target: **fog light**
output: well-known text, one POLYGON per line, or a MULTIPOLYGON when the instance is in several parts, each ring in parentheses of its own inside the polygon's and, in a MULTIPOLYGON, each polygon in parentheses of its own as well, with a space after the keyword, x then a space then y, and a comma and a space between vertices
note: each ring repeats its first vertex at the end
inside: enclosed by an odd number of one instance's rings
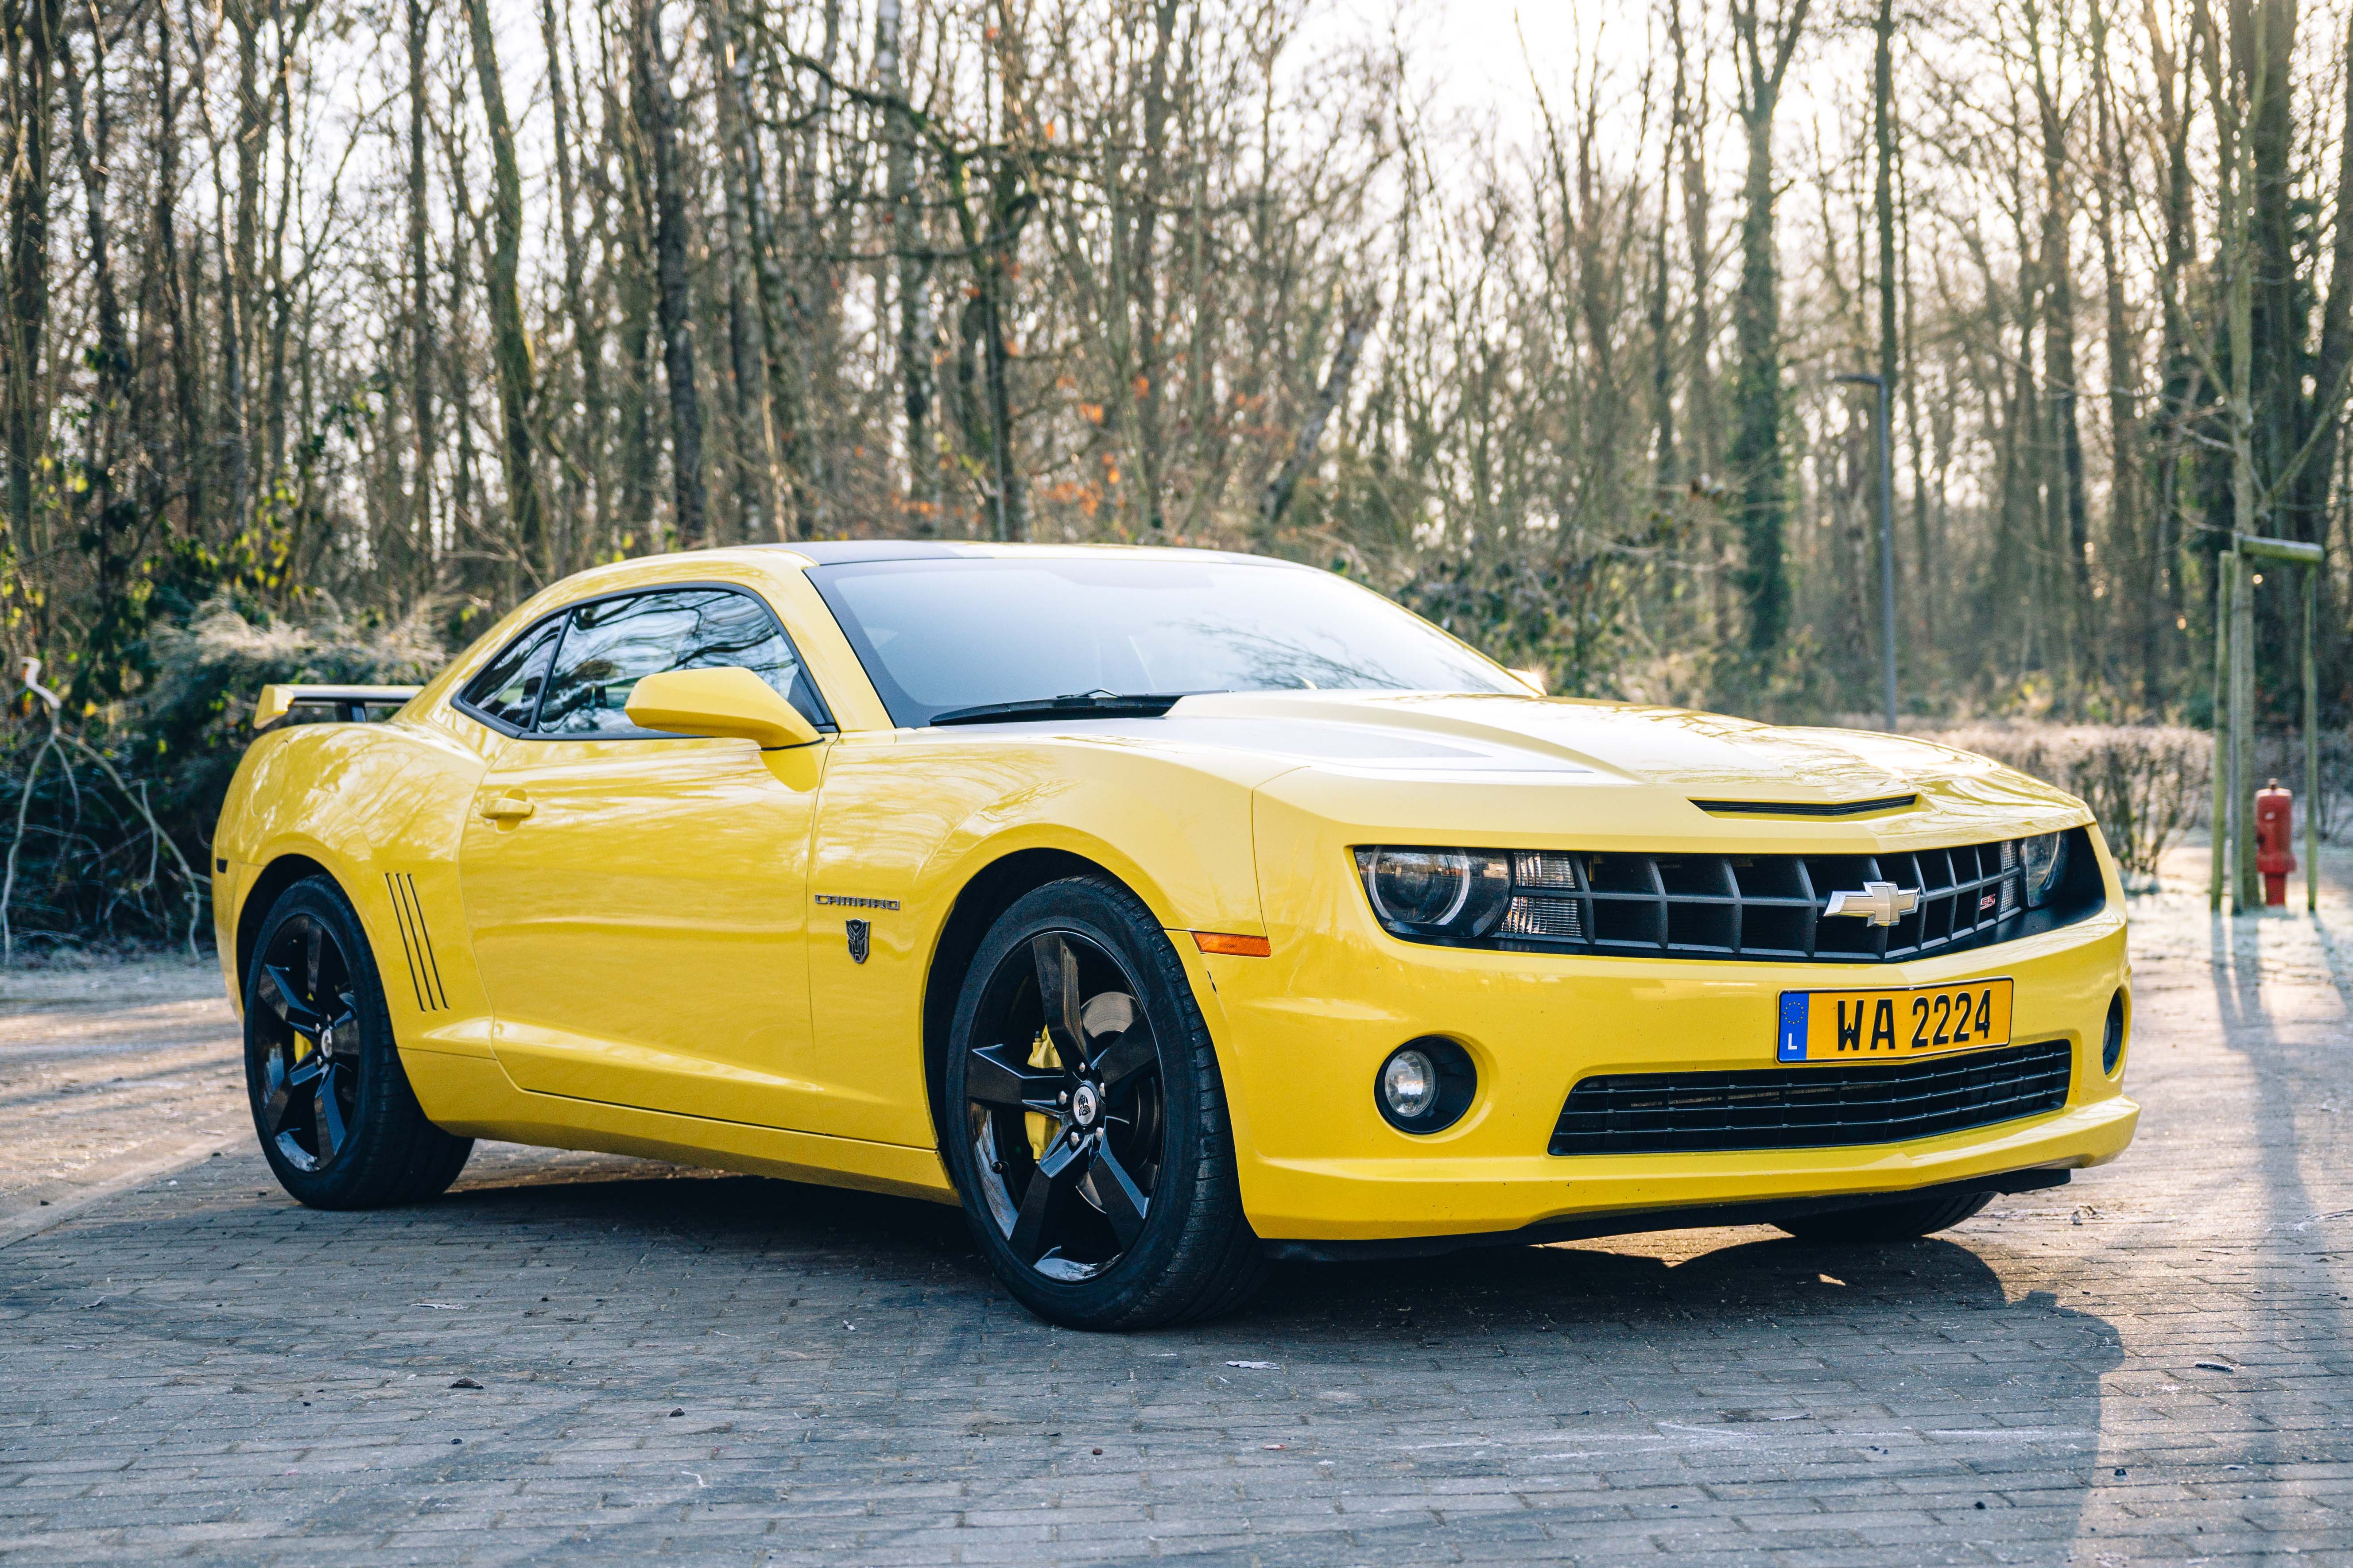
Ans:
POLYGON ((1437 1066, 1424 1051, 1409 1047, 1397 1051, 1388 1058, 1381 1072, 1381 1093, 1394 1121, 1413 1121, 1423 1118, 1437 1100, 1439 1089, 1437 1066))
POLYGON ((2126 1010, 2125 994, 2120 988, 2113 996, 2107 1012, 2104 1032, 2102 1063, 2105 1073, 2112 1077, 2118 1073, 2125 1047, 2126 1010))
POLYGON ((1438 1037, 1425 1037, 1397 1048, 1383 1062, 1376 1079, 1376 1103, 1385 1120, 1402 1131, 1422 1134, 1441 1131, 1462 1118, 1476 1094, 1476 1070, 1467 1052, 1453 1042, 1438 1037))

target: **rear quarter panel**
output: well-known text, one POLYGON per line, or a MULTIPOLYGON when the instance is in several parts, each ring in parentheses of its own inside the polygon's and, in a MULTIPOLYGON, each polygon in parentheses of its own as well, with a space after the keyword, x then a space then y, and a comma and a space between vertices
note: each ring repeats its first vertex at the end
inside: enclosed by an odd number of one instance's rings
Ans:
POLYGON ((490 1055, 483 990, 468 952, 455 860, 463 815, 486 765, 486 743, 499 739, 464 721, 438 722, 404 716, 378 724, 299 724, 258 737, 231 781, 216 838, 215 898, 216 933, 227 989, 241 1008, 240 932, 249 935, 281 879, 269 874, 293 856, 314 862, 333 878, 361 915, 401 1045, 490 1055))

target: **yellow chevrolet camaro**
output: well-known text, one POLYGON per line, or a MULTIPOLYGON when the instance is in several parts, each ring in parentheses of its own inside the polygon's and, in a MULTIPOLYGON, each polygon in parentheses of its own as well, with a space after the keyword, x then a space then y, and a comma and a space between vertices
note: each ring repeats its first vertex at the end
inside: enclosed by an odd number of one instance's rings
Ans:
POLYGON ((957 1203, 1005 1285, 1037 1313, 1077 1327, 1134 1327, 1202 1315, 1240 1300, 1271 1259, 1366 1258, 1702 1225, 1768 1222, 1808 1239, 1862 1242, 1921 1236, 2121 1152, 2138 1113, 2120 1090, 2131 1015, 2124 909, 2110 854, 2081 802, 1981 758, 1882 734, 1771 727, 1693 711, 1547 698, 1437 628, 1334 574, 1246 556, 1187 551, 839 542, 674 554, 593 569, 538 594, 423 689, 270 687, 218 825, 214 868, 218 952, 244 1020, 251 1106, 268 1162, 301 1203, 343 1209, 424 1200, 448 1186, 478 1137, 623 1152, 957 1203))

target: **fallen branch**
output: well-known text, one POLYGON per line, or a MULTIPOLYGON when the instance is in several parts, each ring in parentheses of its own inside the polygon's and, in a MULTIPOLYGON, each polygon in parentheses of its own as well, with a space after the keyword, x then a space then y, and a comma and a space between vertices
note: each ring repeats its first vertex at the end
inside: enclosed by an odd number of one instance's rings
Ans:
MULTIPOLYGON (((34 758, 19 801, 16 828, 7 860, 5 881, 0 881, 0 963, 13 963, 13 933, 8 918, 15 888, 18 854, 26 833, 31 798, 41 764, 50 750, 69 745, 92 762, 142 818, 154 840, 170 852, 182 876, 188 913, 185 939, 192 957, 200 955, 195 938, 201 916, 204 888, 177 846, 161 826, 147 800, 144 787, 134 790, 100 750, 79 735, 64 730, 61 723, 62 699, 38 680, 44 662, 37 658, 26 658, 22 668, 24 689, 46 707, 49 729, 34 758)), ((66 764, 67 777, 79 805, 79 788, 73 785, 70 763, 66 764)), ((154 863, 152 851, 147 886, 154 884, 154 863)))
POLYGON ((5 881, 0 881, 0 963, 13 964, 14 931, 9 919, 16 880, 19 854, 26 830, 30 804, 42 764, 58 742, 54 708, 51 714, 51 728, 34 755, 19 800, 15 829, 6 861, 5 881))

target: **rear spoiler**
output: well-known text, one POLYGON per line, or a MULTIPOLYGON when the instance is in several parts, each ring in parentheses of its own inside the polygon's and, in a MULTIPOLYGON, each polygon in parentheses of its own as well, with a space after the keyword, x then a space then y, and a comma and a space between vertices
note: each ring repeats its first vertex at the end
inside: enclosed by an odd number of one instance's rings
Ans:
POLYGON ((370 710, 396 709, 417 696, 423 688, 414 686, 309 685, 274 684, 263 687, 254 712, 253 722, 258 732, 285 720, 295 708, 327 708, 334 710, 332 718, 357 723, 370 719, 370 710))

